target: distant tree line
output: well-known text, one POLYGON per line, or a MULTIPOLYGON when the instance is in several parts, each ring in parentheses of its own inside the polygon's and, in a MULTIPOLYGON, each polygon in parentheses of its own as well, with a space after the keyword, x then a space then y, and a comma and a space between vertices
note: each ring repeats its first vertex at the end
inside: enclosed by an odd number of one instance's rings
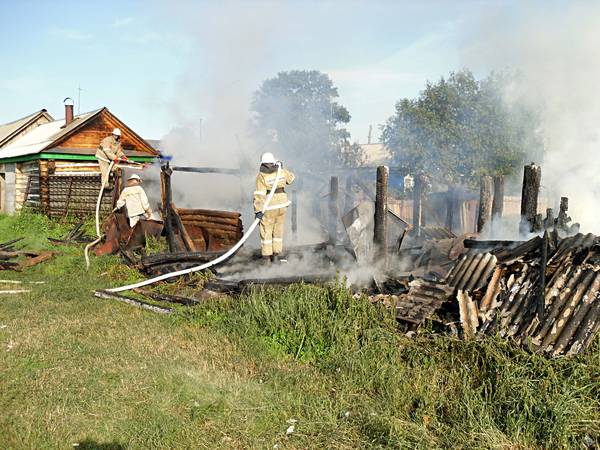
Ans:
MULTIPOLYGON (((381 140, 393 154, 393 165, 402 167, 408 173, 424 172, 448 183, 463 181, 470 183, 485 174, 511 175, 521 167, 527 157, 540 158, 543 148, 539 133, 539 114, 518 100, 506 98, 507 87, 518 81, 518 72, 493 73, 479 81, 469 70, 461 70, 435 83, 427 82, 424 90, 414 99, 402 99, 396 103, 395 112, 381 128, 381 140)), ((272 150, 296 165, 316 165, 320 167, 360 166, 365 160, 359 143, 353 142, 346 127, 352 117, 347 108, 337 102, 339 94, 328 75, 318 71, 295 70, 278 73, 276 77, 265 80, 255 94, 251 108, 254 113, 254 130, 266 148, 272 150)))

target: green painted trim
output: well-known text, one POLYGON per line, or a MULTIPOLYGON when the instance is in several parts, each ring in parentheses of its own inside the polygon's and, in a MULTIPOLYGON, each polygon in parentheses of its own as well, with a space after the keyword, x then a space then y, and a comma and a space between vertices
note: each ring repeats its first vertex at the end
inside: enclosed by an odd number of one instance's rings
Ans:
MULTIPOLYGON (((97 161, 94 155, 81 155, 57 153, 38 153, 38 154, 18 156, 19 157, 3 158, 0 157, 0 164, 3 164, 19 162, 24 162, 41 159, 50 160, 64 160, 87 161, 97 161)), ((131 156, 129 159, 135 162, 139 162, 143 163, 152 161, 159 157, 148 156, 150 157, 138 156, 131 156)))

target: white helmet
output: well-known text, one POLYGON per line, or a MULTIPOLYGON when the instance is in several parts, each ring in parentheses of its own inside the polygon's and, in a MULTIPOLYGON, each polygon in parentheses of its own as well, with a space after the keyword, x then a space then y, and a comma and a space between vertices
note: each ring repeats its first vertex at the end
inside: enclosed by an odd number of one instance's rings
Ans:
POLYGON ((112 133, 113 135, 117 136, 121 136, 121 132, 119 128, 115 128, 112 133))
POLYGON ((132 175, 128 177, 128 180, 136 180, 140 182, 142 182, 142 180, 140 176, 136 174, 132 174, 132 175))
POLYGON ((263 153, 261 157, 261 164, 275 164, 276 162, 276 160, 273 154, 269 152, 265 152, 267 153, 263 153))

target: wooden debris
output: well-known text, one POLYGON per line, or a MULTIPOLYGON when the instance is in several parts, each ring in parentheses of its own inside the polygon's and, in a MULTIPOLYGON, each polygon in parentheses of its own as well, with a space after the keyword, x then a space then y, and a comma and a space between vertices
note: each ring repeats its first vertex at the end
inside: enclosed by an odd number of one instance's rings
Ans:
POLYGON ((105 290, 98 290, 94 292, 95 297, 99 298, 115 300, 137 307, 161 314, 169 314, 173 311, 171 308, 167 308, 154 305, 129 297, 119 294, 109 292, 105 290))
POLYGON ((57 253, 53 251, 45 251, 40 253, 36 256, 32 258, 26 260, 20 263, 19 267, 22 269, 33 266, 46 261, 54 257, 54 255, 57 253))
POLYGON ((139 288, 135 289, 134 288, 134 292, 139 293, 153 300, 158 301, 162 301, 182 304, 188 306, 192 306, 198 304, 199 302, 197 299, 193 298, 154 292, 139 288))

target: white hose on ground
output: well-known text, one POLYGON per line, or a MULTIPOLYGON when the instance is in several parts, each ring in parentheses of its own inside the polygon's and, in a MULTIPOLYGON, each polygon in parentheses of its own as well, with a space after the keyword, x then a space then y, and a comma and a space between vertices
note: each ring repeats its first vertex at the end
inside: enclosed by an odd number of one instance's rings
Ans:
MULTIPOLYGON (((171 278, 203 270, 220 263, 226 260, 234 254, 245 242, 250 236, 262 219, 256 218, 250 227, 242 237, 229 251, 217 258, 207 263, 194 267, 165 274, 133 284, 107 290, 110 292, 121 292, 142 287, 171 278)), ((264 214, 268 207, 272 199, 281 176, 281 166, 279 163, 276 178, 262 210, 262 214, 264 214)))
MULTIPOLYGON (((102 197, 104 192, 105 184, 104 178, 101 174, 101 186, 95 209, 95 220, 97 239, 90 243, 86 246, 84 252, 86 263, 86 269, 89 269, 90 265, 89 254, 89 250, 95 245, 101 241, 102 237, 100 233, 99 212, 102 197)), ((111 161, 109 165, 108 169, 109 177, 111 172, 114 165, 114 161, 111 161)))

